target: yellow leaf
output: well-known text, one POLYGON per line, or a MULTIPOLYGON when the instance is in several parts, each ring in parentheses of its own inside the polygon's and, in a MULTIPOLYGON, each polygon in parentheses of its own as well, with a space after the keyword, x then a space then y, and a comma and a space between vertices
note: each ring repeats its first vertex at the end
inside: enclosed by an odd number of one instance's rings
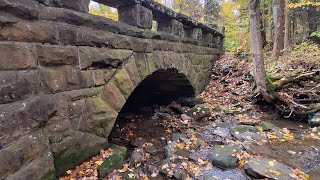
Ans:
POLYGON ((95 161, 96 164, 100 166, 103 162, 104 161, 95 161))
POLYGON ((67 170, 66 172, 69 176, 72 172, 71 170, 67 170))
POLYGON ((273 159, 272 161, 270 161, 266 164, 270 167, 271 167, 275 165, 275 161, 273 159))

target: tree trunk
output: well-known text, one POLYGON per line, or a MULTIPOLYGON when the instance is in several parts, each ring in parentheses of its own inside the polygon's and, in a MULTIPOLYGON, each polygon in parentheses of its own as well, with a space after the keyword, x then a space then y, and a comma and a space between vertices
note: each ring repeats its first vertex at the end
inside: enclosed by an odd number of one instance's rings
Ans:
POLYGON ((309 25, 309 37, 313 32, 317 31, 317 13, 316 8, 317 7, 313 6, 308 7, 310 8, 308 13, 309 25))
POLYGON ((284 47, 285 49, 289 47, 290 43, 290 28, 291 22, 290 22, 291 20, 290 15, 289 8, 287 8, 287 6, 288 0, 286 0, 286 6, 285 10, 286 8, 285 15, 285 32, 284 43, 284 47))
POLYGON ((268 20, 267 33, 267 42, 270 43, 273 41, 272 34, 272 16, 273 18, 272 13, 272 4, 271 2, 268 6, 268 16, 267 20, 268 18, 267 22, 268 20))
POLYGON ((272 59, 275 61, 277 61, 278 60, 281 53, 281 51, 284 47, 284 16, 285 4, 284 0, 277 0, 276 9, 277 13, 276 14, 277 17, 275 18, 277 19, 275 25, 275 37, 273 49, 272 55, 272 59))
POLYGON ((302 40, 304 40, 308 38, 309 34, 308 28, 309 24, 308 17, 308 12, 305 6, 304 8, 302 17, 302 21, 304 22, 302 22, 303 38, 302 40))
POLYGON ((262 95, 264 99, 268 102, 272 102, 273 101, 273 97, 268 93, 268 87, 267 82, 266 73, 264 65, 264 61, 262 51, 262 39, 260 29, 261 31, 261 19, 259 6, 260 4, 260 0, 250 0, 249 8, 250 12, 250 28, 251 44, 253 60, 253 70, 256 88, 255 93, 254 91, 254 96, 261 95, 262 95))

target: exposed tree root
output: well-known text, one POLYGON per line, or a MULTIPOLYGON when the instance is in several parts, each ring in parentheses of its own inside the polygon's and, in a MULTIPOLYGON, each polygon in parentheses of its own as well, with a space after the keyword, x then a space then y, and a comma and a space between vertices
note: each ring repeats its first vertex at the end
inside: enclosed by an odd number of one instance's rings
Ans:
POLYGON ((274 88, 274 90, 277 90, 281 88, 281 87, 294 81, 298 81, 305 78, 309 78, 313 77, 316 73, 317 72, 309 72, 307 73, 306 73, 298 75, 296 73, 292 74, 289 75, 289 76, 281 78, 281 79, 275 82, 273 82, 274 88))
POLYGON ((254 92, 254 98, 257 98, 258 94, 262 96, 264 100, 275 105, 275 106, 282 114, 286 114, 288 118, 295 114, 296 115, 307 115, 315 113, 320 111, 320 93, 319 84, 314 86, 315 87, 310 87, 306 90, 301 90, 295 91, 293 95, 288 95, 287 93, 280 91, 282 89, 293 83, 298 82, 302 80, 314 80, 318 72, 311 72, 300 74, 297 71, 292 73, 288 76, 280 78, 268 76, 267 79, 268 88, 268 92, 261 92, 256 89, 254 92))

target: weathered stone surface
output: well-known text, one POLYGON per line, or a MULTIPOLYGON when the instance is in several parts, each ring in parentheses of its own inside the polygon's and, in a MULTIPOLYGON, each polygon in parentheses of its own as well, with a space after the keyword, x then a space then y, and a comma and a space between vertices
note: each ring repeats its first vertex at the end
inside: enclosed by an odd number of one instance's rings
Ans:
POLYGON ((130 141, 130 145, 133 147, 137 147, 142 146, 145 142, 146 144, 146 140, 144 138, 138 137, 136 138, 134 138, 134 139, 130 141))
POLYGON ((37 62, 34 53, 33 49, 32 44, 22 43, 0 43, 0 58, 1 56, 0 63, 0 70, 12 70, 27 69, 31 69, 36 67, 37 66, 37 62))
POLYGON ((229 145, 224 146, 220 145, 216 145, 213 147, 212 164, 222 168, 232 168, 237 166, 238 164, 238 160, 236 156, 236 154, 239 150, 239 146, 229 145))
POLYGON ((89 6, 90 0, 67 0, 69 1, 61 0, 37 0, 37 1, 46 5, 51 6, 67 8, 72 9, 78 11, 85 12, 89 12, 89 6))
POLYGON ((277 127, 275 126, 271 123, 263 121, 261 121, 259 125, 259 127, 260 125, 263 131, 270 131, 274 129, 275 128, 277 127))
POLYGON ((109 32, 95 30, 88 28, 75 28, 73 27, 69 29, 63 29, 65 30, 60 29, 60 34, 63 33, 67 33, 68 35, 68 31, 77 32, 76 35, 76 39, 71 39, 72 37, 68 38, 68 36, 66 35, 59 35, 64 37, 61 41, 72 42, 77 45, 94 46, 103 47, 107 47, 119 49, 123 49, 132 50, 136 52, 152 52, 152 48, 153 48, 151 41, 152 40, 147 39, 132 37, 113 33, 109 32))
POLYGON ((21 71, 15 72, 9 71, 11 72, 0 72, 0 77, 2 78, 0 82, 0 103, 3 104, 25 99, 33 96, 37 95, 40 89, 40 85, 37 71, 21 71))
POLYGON ((78 131, 70 131, 69 134, 65 134, 65 136, 61 142, 51 144, 51 148, 53 153, 54 164, 56 171, 56 176, 60 175, 66 171, 64 170, 74 167, 81 162, 86 160, 88 158, 97 153, 102 149, 106 148, 107 143, 107 139, 91 134, 78 131))
POLYGON ((0 147, 7 143, 19 137, 37 129, 48 124, 53 117, 65 117, 67 114, 66 110, 67 110, 66 98, 62 96, 57 95, 47 96, 42 95, 37 97, 30 100, 20 102, 12 104, 4 105, 0 106, 0 147))
POLYGON ((47 93, 53 93, 63 91, 72 90, 94 86, 94 83, 92 71, 81 71, 74 67, 70 66, 64 66, 60 67, 40 68, 39 72, 40 74, 40 78, 42 82, 42 87, 44 92, 47 93))
POLYGON ((213 34, 211 33, 204 33, 202 36, 202 41, 209 44, 210 43, 211 45, 213 38, 213 34))
POLYGON ((38 3, 34 2, 36 1, 17 0, 1 0, 0 3, 0 9, 8 12, 25 18, 36 19, 38 18, 39 14, 39 8, 38 3))
MULTIPOLYGON (((95 86, 99 86, 105 84, 106 80, 106 75, 107 73, 108 75, 108 71, 100 70, 94 70, 93 73, 93 77, 95 86), (105 73, 106 71, 106 74, 105 73)), ((107 80, 108 82, 108 77, 107 80)))
POLYGON ((191 39, 201 40, 202 38, 202 30, 199 28, 191 28, 187 29, 184 29, 185 36, 188 37, 193 38, 191 39))
POLYGON ((130 77, 125 69, 118 69, 114 77, 114 81, 117 86, 122 93, 126 99, 128 99, 131 93, 132 91, 133 93, 134 87, 130 77))
POLYGON ((65 95, 71 100, 69 101, 74 101, 90 97, 99 96, 97 95, 101 92, 102 88, 103 87, 96 87, 92 88, 87 88, 78 90, 74 90, 65 92, 62 93, 65 95))
POLYGON ((78 62, 78 52, 77 47, 69 46, 59 46, 41 45, 36 45, 38 59, 41 65, 53 66, 60 65, 70 65, 77 64, 78 62))
POLYGON ((97 68, 106 68, 111 67, 115 68, 120 66, 125 63, 123 62, 126 60, 131 56, 133 52, 129 50, 120 50, 112 49, 100 48, 84 47, 80 47, 79 50, 79 54, 80 58, 79 65, 81 69, 85 69, 90 67, 97 68))
POLYGON ((20 20, 16 23, 12 23, 6 24, 7 25, 1 27, 0 32, 0 39, 3 40, 13 41, 30 42, 35 42, 50 43, 55 44, 58 42, 57 31, 55 26, 52 22, 42 21, 41 20, 37 21, 30 21, 20 20))
POLYGON ((153 40, 153 48, 154 50, 165 51, 174 51, 175 47, 174 49, 175 43, 169 41, 157 40, 153 40))
POLYGON ((134 87, 138 86, 138 85, 141 81, 141 80, 136 64, 134 60, 134 58, 130 58, 127 63, 126 63, 124 67, 126 70, 134 86, 134 87))
POLYGON ((293 172, 288 166, 287 166, 276 161, 276 160, 264 158, 252 158, 247 164, 246 162, 244 169, 247 173, 255 178, 259 178, 259 179, 263 178, 274 179, 280 179, 282 180, 291 179, 293 178, 289 175, 294 173, 293 172))
POLYGON ((48 147, 47 132, 43 131, 38 131, 31 134, 25 136, 13 143, 9 146, 5 148, 0 150, 0 178, 3 179, 10 174, 11 174, 22 167, 25 164, 31 161, 47 149, 48 147))
POLYGON ((242 169, 228 169, 224 170, 216 167, 214 167, 209 171, 202 175, 200 179, 207 180, 218 180, 222 179, 237 180, 248 180, 250 179, 242 169))
POLYGON ((158 29, 156 30, 161 31, 168 33, 180 36, 182 36, 184 32, 183 29, 183 24, 180 22, 174 19, 167 21, 158 21, 158 29))
POLYGON ((29 163, 13 174, 9 175, 6 179, 7 180, 26 180, 24 179, 33 180, 54 180, 56 179, 54 166, 53 162, 52 153, 48 151, 46 151, 46 152, 34 160, 29 163))
POLYGON ((125 98, 119 89, 114 83, 115 82, 111 81, 109 83, 105 85, 101 93, 100 97, 114 109, 118 112, 119 112, 125 103, 126 99, 125 98))
POLYGON ((153 21, 152 11, 144 7, 139 4, 135 4, 133 5, 132 5, 121 7, 118 8, 119 17, 119 21, 123 22, 130 25, 140 27, 138 28, 151 29, 152 27, 152 19, 153 21))
POLYGON ((201 120, 206 117, 209 117, 211 114, 212 106, 210 104, 206 103, 204 104, 199 104, 195 106, 186 112, 187 115, 191 117, 195 120, 198 121, 196 120, 201 120))
POLYGON ((259 130, 257 127, 248 125, 238 125, 231 127, 230 131, 233 136, 236 136, 238 134, 248 132, 256 133, 260 131, 259 130))
POLYGON ((140 75, 140 78, 143 79, 154 72, 156 69, 155 63, 153 59, 153 54, 148 54, 150 53, 145 54, 141 53, 136 53, 132 55, 136 63, 137 68, 140 75))
POLYGON ((104 101, 100 98, 96 97, 97 98, 90 98, 86 100, 85 107, 83 107, 82 112, 83 112, 80 123, 80 130, 92 133, 93 134, 103 137, 108 137, 113 127, 115 121, 117 117, 118 113, 113 109, 104 101))

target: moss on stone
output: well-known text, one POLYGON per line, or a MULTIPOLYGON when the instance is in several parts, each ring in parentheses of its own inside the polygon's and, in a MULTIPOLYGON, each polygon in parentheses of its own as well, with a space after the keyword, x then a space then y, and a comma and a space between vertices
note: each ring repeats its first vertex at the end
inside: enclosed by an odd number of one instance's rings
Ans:
POLYGON ((71 168, 75 167, 75 166, 91 157, 93 155, 99 153, 100 150, 106 148, 106 146, 102 144, 95 146, 86 148, 82 150, 76 149, 70 150, 70 149, 62 151, 55 153, 53 153, 54 162, 54 166, 56 170, 56 176, 58 176, 65 173, 65 171, 71 168))
POLYGON ((45 175, 41 177, 41 180, 55 180, 56 179, 55 170, 52 170, 48 171, 45 175))
POLYGON ((126 153, 127 149, 124 147, 117 146, 113 146, 112 149, 114 149, 114 154, 106 159, 98 168, 98 175, 101 180, 104 176, 105 177, 114 170, 121 167, 123 163, 126 153))

